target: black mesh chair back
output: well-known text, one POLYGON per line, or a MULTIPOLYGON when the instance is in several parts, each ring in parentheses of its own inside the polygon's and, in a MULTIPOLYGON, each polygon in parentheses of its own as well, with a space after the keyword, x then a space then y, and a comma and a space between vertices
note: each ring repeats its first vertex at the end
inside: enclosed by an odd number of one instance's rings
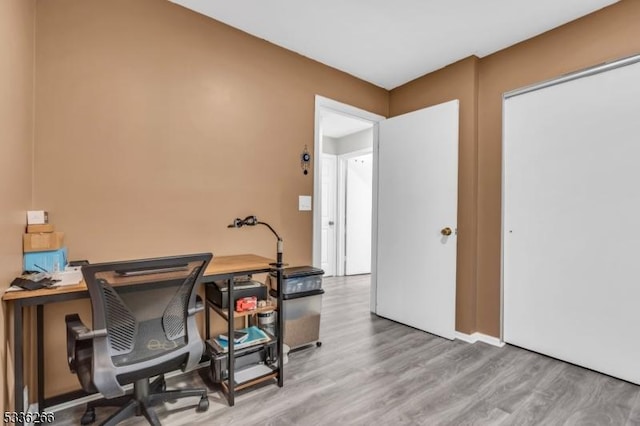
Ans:
POLYGON ((81 269, 90 294, 93 314, 93 357, 92 380, 97 390, 108 398, 124 395, 123 385, 137 380, 177 369, 190 370, 199 363, 203 350, 203 343, 198 332, 194 315, 200 309, 196 306, 197 288, 205 270, 212 257, 211 253, 193 255, 97 264, 85 266, 81 269))

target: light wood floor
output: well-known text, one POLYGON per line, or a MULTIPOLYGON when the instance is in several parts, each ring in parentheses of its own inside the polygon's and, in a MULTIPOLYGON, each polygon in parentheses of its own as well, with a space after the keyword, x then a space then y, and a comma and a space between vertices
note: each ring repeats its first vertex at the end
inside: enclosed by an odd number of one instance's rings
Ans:
MULTIPOLYGON (((498 348, 483 343, 469 344, 459 341, 449 341, 369 314, 369 276, 325 279, 321 332, 322 345, 291 354, 285 369, 285 387, 268 385, 242 393, 236 399, 236 407, 229 407, 216 389, 210 389, 211 408, 205 413, 196 413, 189 399, 157 408, 160 419, 166 425, 212 424, 223 425, 495 425, 640 425, 640 387, 588 370, 515 347, 498 348)), ((77 425, 84 408, 78 407, 56 413, 57 424, 77 425)), ((187 385, 200 387, 206 385, 198 373, 191 374, 168 380, 168 387, 187 385)), ((143 417, 122 423, 129 425, 146 425, 143 417)), ((98 421, 105 418, 112 410, 104 409, 98 412, 98 421)))

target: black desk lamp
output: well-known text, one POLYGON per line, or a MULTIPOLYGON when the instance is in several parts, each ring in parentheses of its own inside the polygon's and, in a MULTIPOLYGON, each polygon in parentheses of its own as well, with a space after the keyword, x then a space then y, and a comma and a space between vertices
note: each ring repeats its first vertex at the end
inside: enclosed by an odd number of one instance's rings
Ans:
POLYGON ((233 223, 227 226, 230 228, 239 228, 243 226, 247 226, 264 225, 276 236, 277 240, 277 256, 276 263, 272 264, 277 268, 281 268, 284 266, 283 261, 283 240, 271 226, 267 223, 259 221, 256 216, 248 216, 243 219, 238 218, 234 219, 233 223))

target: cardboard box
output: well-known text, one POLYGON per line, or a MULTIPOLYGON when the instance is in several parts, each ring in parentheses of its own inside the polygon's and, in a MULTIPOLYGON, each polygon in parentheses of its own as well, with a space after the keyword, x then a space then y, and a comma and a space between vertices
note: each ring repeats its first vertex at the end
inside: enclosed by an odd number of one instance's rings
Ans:
POLYGON ((55 231, 53 224, 47 224, 39 224, 27 225, 27 233, 50 233, 55 231))
POLYGON ((50 232, 52 233, 24 234, 23 237, 23 251, 26 253, 32 252, 49 251, 57 250, 63 247, 64 239, 64 232, 50 232))
POLYGON ((44 211, 27 211, 27 224, 29 225, 40 224, 44 224, 48 223, 48 212, 44 211))

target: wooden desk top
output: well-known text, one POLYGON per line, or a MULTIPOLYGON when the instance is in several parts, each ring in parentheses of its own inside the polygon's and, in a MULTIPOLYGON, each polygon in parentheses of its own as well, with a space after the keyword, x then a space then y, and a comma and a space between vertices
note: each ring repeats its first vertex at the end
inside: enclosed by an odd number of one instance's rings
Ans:
POLYGON ((204 276, 209 276, 236 273, 242 273, 243 271, 266 270, 271 268, 270 263, 274 263, 275 260, 251 254, 243 254, 241 255, 237 255, 214 257, 205 271, 204 276))
MULTIPOLYGON (((270 264, 275 260, 251 254, 237 255, 214 257, 205 271, 204 276, 210 276, 232 274, 260 270, 269 270, 270 264)), ((31 291, 26 290, 8 291, 3 294, 2 301, 10 301, 20 299, 25 299, 42 296, 48 296, 87 291, 86 283, 82 282, 76 285, 68 285, 57 288, 33 290, 31 291)))

